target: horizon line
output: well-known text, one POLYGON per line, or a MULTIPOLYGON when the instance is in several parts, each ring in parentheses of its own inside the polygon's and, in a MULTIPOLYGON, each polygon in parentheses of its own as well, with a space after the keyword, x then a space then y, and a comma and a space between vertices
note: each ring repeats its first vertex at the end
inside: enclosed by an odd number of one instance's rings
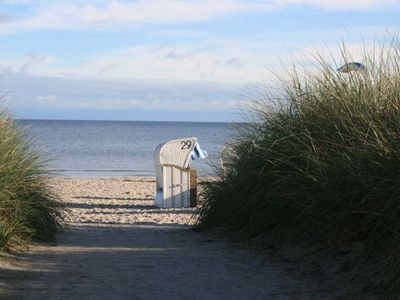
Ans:
POLYGON ((167 120, 122 120, 100 119, 59 119, 37 118, 22 118, 18 117, 20 118, 16 118, 13 120, 22 121, 62 121, 91 122, 153 122, 174 123, 224 123, 228 124, 235 123, 243 123, 245 122, 225 121, 197 121, 167 120))

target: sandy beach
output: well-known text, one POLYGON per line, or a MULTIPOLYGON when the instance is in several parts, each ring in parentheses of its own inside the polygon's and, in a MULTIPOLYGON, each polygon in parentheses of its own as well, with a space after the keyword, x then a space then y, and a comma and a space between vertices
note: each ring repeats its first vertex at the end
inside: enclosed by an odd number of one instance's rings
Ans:
POLYGON ((66 179, 56 178, 52 179, 52 185, 55 191, 60 195, 67 208, 67 223, 72 224, 82 223, 89 224, 127 224, 158 225, 162 224, 191 225, 195 222, 196 214, 196 208, 168 209, 158 210, 154 205, 155 180, 150 177, 135 177, 133 178, 85 179, 66 179))
POLYGON ((210 233, 198 233, 190 230, 190 226, 195 220, 197 212, 196 208, 168 209, 159 209, 153 206, 155 182, 153 178, 135 178, 100 179, 81 179, 53 178, 50 182, 60 195, 67 208, 68 215, 66 231, 58 235, 57 243, 49 245, 37 244, 29 246, 26 252, 15 253, 1 263, 0 288, 3 298, 10 299, 328 299, 341 289, 334 290, 329 288, 323 289, 312 280, 299 277, 292 263, 269 258, 265 252, 247 249, 223 240, 210 233))

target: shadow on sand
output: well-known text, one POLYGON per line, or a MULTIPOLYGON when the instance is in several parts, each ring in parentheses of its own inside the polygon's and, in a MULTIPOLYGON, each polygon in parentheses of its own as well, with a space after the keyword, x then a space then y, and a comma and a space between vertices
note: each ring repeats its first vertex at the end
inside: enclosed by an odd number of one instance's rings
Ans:
POLYGON ((150 201, 154 200, 154 197, 147 198, 145 197, 106 197, 87 196, 86 196, 78 196, 74 197, 71 198, 75 199, 81 199, 100 200, 127 200, 144 201, 150 201))
POLYGON ((265 264, 265 257, 253 251, 239 249, 232 245, 216 240, 205 234, 194 233, 183 225, 120 225, 99 224, 75 226, 59 236, 58 246, 35 245, 28 252, 19 255, 19 262, 27 264, 25 270, 0 270, 2 293, 10 299, 292 299, 291 296, 311 295, 308 290, 305 295, 304 283, 294 279, 284 271, 284 267, 270 262, 265 264))

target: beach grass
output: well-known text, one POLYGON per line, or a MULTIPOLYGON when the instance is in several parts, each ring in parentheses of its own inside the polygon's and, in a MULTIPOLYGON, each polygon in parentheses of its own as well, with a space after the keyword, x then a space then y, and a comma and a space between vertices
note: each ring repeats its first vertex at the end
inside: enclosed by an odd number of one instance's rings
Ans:
POLYGON ((340 49, 341 56, 336 64, 331 56, 324 58, 320 55, 312 58, 309 71, 294 68, 279 76, 280 94, 263 93, 264 97, 251 103, 249 123, 238 127, 237 134, 226 148, 224 155, 224 168, 218 168, 219 180, 205 183, 203 195, 205 202, 196 228, 200 230, 218 227, 237 234, 246 239, 269 234, 277 244, 286 242, 307 241, 330 247, 352 243, 361 243, 373 267, 370 278, 374 287, 389 294, 398 295, 400 283, 400 47, 398 37, 390 37, 387 42, 371 49, 364 48, 362 62, 366 64, 369 72, 340 73, 336 70, 340 65, 353 60, 344 47, 340 49))
POLYGON ((33 240, 44 241, 52 241, 57 231, 61 229, 60 223, 61 211, 61 205, 54 201, 55 196, 48 185, 46 178, 49 175, 45 169, 45 163, 41 155, 36 151, 32 145, 32 141, 24 134, 24 130, 17 126, 4 110, 0 114, 0 249, 5 249, 11 246, 24 244, 33 240))

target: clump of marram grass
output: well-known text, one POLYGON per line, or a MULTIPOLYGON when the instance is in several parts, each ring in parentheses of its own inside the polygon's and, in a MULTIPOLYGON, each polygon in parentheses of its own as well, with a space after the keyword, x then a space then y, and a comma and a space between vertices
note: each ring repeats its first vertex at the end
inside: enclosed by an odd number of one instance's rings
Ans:
MULTIPOLYGON (((298 71, 289 72, 289 76, 281 80, 283 92, 277 105, 271 110, 271 100, 277 102, 277 97, 256 103, 252 121, 241 128, 229 147, 224 170, 220 170, 220 179, 205 184, 203 195, 206 200, 197 225, 198 229, 219 227, 236 232, 247 238, 270 233, 278 243, 297 240, 318 242, 333 246, 356 241, 362 244, 374 267, 373 283, 384 291, 397 294, 400 287, 400 46, 395 39, 378 51, 365 52, 363 60, 370 70, 370 74, 355 72, 347 74, 338 73, 335 66, 320 57, 316 59, 319 72, 300 75, 298 71)), ((353 61, 344 50, 341 62, 353 61)))
POLYGON ((4 112, 0 112, 0 250, 13 245, 28 242, 32 240, 49 241, 53 240, 56 232, 61 228, 59 224, 60 210, 60 205, 53 200, 54 196, 44 176, 48 175, 43 166, 43 162, 41 156, 33 148, 30 141, 24 134, 22 129, 17 126, 4 112))

